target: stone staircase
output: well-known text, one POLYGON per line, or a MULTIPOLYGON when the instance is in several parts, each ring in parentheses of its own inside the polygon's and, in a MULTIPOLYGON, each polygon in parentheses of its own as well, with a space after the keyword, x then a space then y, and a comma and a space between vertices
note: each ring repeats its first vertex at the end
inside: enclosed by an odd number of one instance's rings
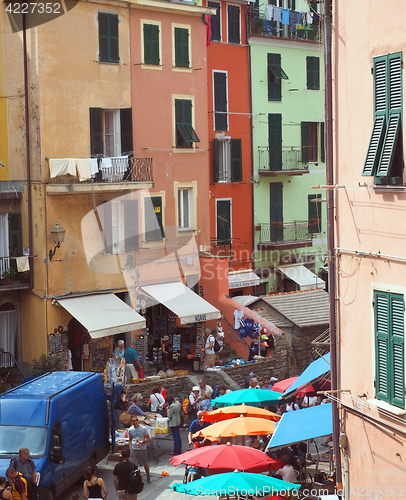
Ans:
POLYGON ((225 365, 228 361, 238 357, 236 352, 233 348, 232 350, 229 342, 224 342, 223 348, 220 352, 216 353, 216 359, 220 361, 221 361, 221 365, 225 365))

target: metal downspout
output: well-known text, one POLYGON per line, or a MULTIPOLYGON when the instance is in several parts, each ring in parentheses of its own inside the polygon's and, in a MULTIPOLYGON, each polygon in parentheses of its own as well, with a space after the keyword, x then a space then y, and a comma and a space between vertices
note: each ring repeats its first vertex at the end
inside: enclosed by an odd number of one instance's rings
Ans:
POLYGON ((23 14, 23 46, 24 68, 24 83, 25 105, 25 116, 26 138, 26 158, 27 180, 27 204, 28 216, 29 250, 30 280, 30 289, 33 289, 33 247, 32 224, 32 209, 31 186, 31 169, 30 146, 29 108, 29 98, 28 75, 27 49, 26 24, 26 14, 23 14))
MULTIPOLYGON (((328 251, 329 259, 328 263, 329 281, 329 312, 330 334, 331 368, 332 391, 338 390, 338 363, 337 346, 336 323, 336 305, 335 301, 336 283, 336 275, 334 247, 334 189, 327 189, 327 229, 328 251)), ((326 169, 327 185, 334 185, 333 157, 332 96, 332 64, 331 43, 332 39, 331 34, 331 0, 324 0, 324 23, 325 31, 324 35, 325 53, 325 111, 326 133, 326 169)), ((332 400, 332 405, 333 427, 333 442, 335 458, 336 481, 338 485, 342 484, 341 458, 339 444, 340 425, 338 407, 337 401, 332 400)))

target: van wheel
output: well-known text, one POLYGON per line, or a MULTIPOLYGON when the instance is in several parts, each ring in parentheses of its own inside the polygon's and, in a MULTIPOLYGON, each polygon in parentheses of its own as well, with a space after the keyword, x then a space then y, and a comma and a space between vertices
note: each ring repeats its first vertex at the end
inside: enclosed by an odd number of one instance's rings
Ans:
POLYGON ((47 487, 42 486, 38 486, 38 500, 54 500, 55 498, 55 492, 54 487, 47 488, 47 487))

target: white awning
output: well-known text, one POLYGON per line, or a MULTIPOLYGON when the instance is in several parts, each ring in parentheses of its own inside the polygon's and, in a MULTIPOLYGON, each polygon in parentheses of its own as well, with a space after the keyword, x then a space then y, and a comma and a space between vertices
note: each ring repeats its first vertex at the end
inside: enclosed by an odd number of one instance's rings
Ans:
POLYGON ((244 288, 244 287, 255 286, 259 285, 261 280, 250 268, 249 270, 243 271, 233 272, 229 272, 229 289, 244 288))
POLYGON ((146 324, 145 319, 113 293, 99 294, 57 299, 57 302, 63 307, 85 327, 92 338, 98 338, 140 329, 145 328, 146 324))
POLYGON ((291 264, 293 265, 280 266, 276 268, 287 277, 292 280, 298 284, 301 290, 318 288, 325 289, 325 282, 320 278, 301 264, 291 264))
POLYGON ((180 282, 172 282, 141 286, 142 290, 152 297, 159 303, 164 305, 179 317, 181 323, 184 324, 218 319, 222 316, 217 309, 180 282))

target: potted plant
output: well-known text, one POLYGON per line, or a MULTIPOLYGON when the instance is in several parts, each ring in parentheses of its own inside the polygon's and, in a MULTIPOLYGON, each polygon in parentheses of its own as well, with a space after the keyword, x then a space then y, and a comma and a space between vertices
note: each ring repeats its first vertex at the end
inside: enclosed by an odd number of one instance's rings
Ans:
POLYGON ((10 284, 11 282, 15 277, 17 273, 14 269, 10 268, 9 268, 2 273, 2 278, 5 280, 5 284, 10 284))

